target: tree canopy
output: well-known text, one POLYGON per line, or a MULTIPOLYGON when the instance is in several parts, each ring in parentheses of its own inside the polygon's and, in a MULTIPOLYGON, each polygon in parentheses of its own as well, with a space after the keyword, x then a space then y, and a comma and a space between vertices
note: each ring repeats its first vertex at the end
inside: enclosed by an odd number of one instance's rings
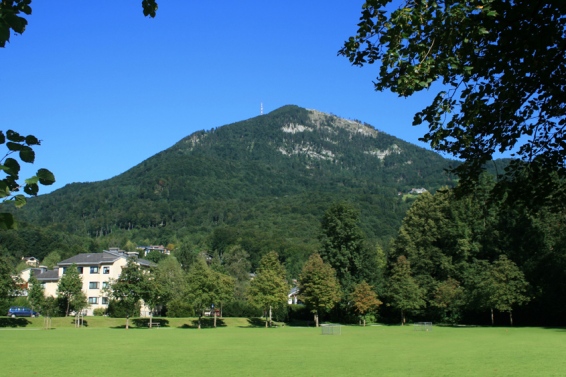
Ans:
POLYGON ((323 262, 319 254, 313 254, 304 265, 299 280, 299 297, 306 305, 314 315, 315 325, 317 328, 319 324, 319 313, 329 312, 341 298, 341 288, 336 276, 335 270, 328 264, 323 262))
MULTIPOLYGON (((11 33, 23 34, 28 24, 26 17, 32 15, 32 0, 4 0, 0 2, 0 47, 5 47, 6 43, 10 40, 11 33)), ((144 16, 155 17, 158 6, 156 0, 142 0, 142 7, 144 16)))
POLYGON ((519 159, 512 163, 501 181, 501 188, 510 185, 519 191, 520 199, 535 203, 555 198, 566 174, 566 98, 563 94, 566 83, 566 5, 563 0, 532 1, 526 0, 471 0, 455 2, 444 0, 408 0, 391 12, 387 9, 392 0, 369 0, 364 3, 357 33, 346 41, 339 53, 358 66, 375 63, 379 65, 379 74, 374 84, 377 91, 389 90, 402 96, 411 96, 416 92, 431 88, 432 83, 441 83, 442 87, 430 105, 415 115, 413 125, 428 123, 429 131, 422 139, 438 151, 447 152, 465 161, 455 169, 464 188, 477 179, 486 163, 491 160, 494 153, 510 151, 519 159), (536 184, 536 190, 524 190, 525 183, 536 184))

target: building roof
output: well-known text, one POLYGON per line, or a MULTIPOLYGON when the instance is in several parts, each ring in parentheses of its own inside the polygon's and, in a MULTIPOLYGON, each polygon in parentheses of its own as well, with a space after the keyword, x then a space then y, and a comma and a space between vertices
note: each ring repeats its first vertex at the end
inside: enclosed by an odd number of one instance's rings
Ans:
POLYGON ((59 279, 58 270, 57 268, 56 268, 52 270, 48 270, 42 273, 35 276, 36 277, 38 281, 50 281, 57 280, 59 279))
MULTIPOLYGON (((101 253, 82 253, 72 257, 64 260, 58 263, 59 266, 68 266, 74 264, 78 266, 91 265, 112 264, 117 260, 121 258, 128 259, 134 257, 125 252, 126 251, 111 249, 113 250, 105 250, 101 253)), ((150 267, 156 265, 153 262, 140 258, 135 261, 142 266, 150 267)))
POLYGON ((100 253, 82 253, 74 256, 70 258, 64 260, 58 263, 59 266, 65 266, 74 264, 79 265, 89 265, 110 264, 119 259, 120 258, 125 258, 125 255, 119 255, 106 251, 100 253))

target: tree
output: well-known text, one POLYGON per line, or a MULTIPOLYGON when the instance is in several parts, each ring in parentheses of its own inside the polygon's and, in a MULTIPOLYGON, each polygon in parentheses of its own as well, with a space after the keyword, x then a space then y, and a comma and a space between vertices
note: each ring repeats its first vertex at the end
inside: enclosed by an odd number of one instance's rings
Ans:
POLYGON ((388 284, 388 295, 390 298, 392 306, 401 312, 402 325, 404 325, 406 321, 405 315, 407 311, 420 309, 425 306, 423 290, 418 285, 411 275, 411 270, 410 263, 405 256, 399 256, 392 269, 388 284))
POLYGON ((61 256, 59 252, 57 251, 52 251, 43 259, 42 264, 43 265, 50 269, 51 269, 57 265, 57 263, 61 261, 61 256))
POLYGON ((119 277, 115 280, 110 282, 108 289, 109 294, 112 299, 116 300, 120 308, 126 312, 126 329, 129 329, 129 318, 135 315, 139 315, 139 304, 142 299, 147 296, 148 284, 147 276, 138 264, 131 258, 124 267, 123 266, 119 277))
POLYGON ((30 277, 28 281, 28 300, 30 304, 32 309, 37 311, 42 312, 42 308, 45 300, 44 292, 43 288, 33 273, 34 272, 30 272, 30 277))
MULTIPOLYGON (((35 196, 39 190, 39 184, 46 185, 52 185, 55 181, 54 175, 49 170, 41 168, 37 171, 36 175, 25 180, 23 184, 19 181, 20 164, 15 157, 17 155, 22 162, 31 163, 35 162, 35 153, 32 147, 40 145, 40 140, 33 135, 23 136, 12 130, 8 130, 5 135, 0 130, 0 144, 5 144, 8 150, 4 156, 0 159, 0 170, 3 174, 0 180, 0 205, 7 200, 12 200, 17 208, 24 206, 27 200, 24 194, 19 193, 22 188, 25 194, 35 196)), ((13 229, 16 225, 12 213, 0 213, 0 229, 13 229)), ((7 3, 11 3, 11 1, 0 2, 0 21, 4 21, 6 14, 3 10, 7 3)), ((0 47, 1 45, 3 22, 0 22, 0 47)))
POLYGON ((330 311, 341 298, 341 292, 340 285, 337 279, 335 270, 328 264, 323 262, 319 254, 313 254, 305 264, 299 278, 299 297, 314 315, 315 326, 319 327, 319 314, 330 311))
POLYGON ((523 274, 514 262, 509 259, 504 255, 501 255, 499 259, 494 262, 490 271, 490 284, 492 284, 490 301, 495 308, 500 311, 505 311, 509 313, 510 325, 513 325, 512 311, 514 306, 527 303, 531 299, 526 294, 529 285, 523 274))
POLYGON ((442 313, 443 321, 454 323, 459 319, 459 309, 464 303, 464 290, 458 281, 452 278, 448 278, 448 279, 438 284, 434 292, 432 301, 432 305, 438 308, 442 313))
POLYGON ((357 66, 378 63, 380 67, 375 87, 379 92, 388 89, 402 96, 410 96, 419 91, 430 88, 433 83, 440 82, 444 85, 430 105, 415 115, 413 125, 428 123, 429 131, 422 139, 438 151, 449 153, 465 161, 455 169, 463 189, 471 187, 495 152, 513 151, 520 160, 512 162, 498 187, 513 186, 522 200, 531 203, 553 200, 558 202, 566 172, 566 100, 562 93, 566 82, 566 71, 562 68, 566 57, 566 9, 562 0, 533 1, 471 0, 456 2, 441 0, 408 1, 392 12, 386 9, 391 0, 369 0, 364 3, 357 34, 347 40, 339 52, 357 66))
POLYGON ((227 273, 235 279, 235 288, 234 297, 242 301, 245 297, 246 291, 250 283, 250 276, 251 264, 249 260, 250 257, 248 252, 238 245, 236 245, 229 248, 223 255, 224 265, 227 273))
POLYGON ((364 327, 366 324, 366 314, 370 312, 375 311, 382 303, 373 289, 367 282, 363 281, 355 286, 351 296, 353 303, 354 310, 359 314, 362 319, 364 327))
POLYGON ((248 292, 248 299, 253 305, 263 310, 267 318, 265 326, 271 326, 272 322, 272 313, 273 309, 284 306, 287 302, 289 286, 285 277, 286 273, 284 268, 278 260, 278 254, 273 251, 266 254, 261 258, 259 267, 255 277, 251 282, 248 292))
POLYGON ((323 260, 328 263, 336 270, 337 277, 342 287, 346 292, 350 291, 352 284, 363 279, 363 275, 371 271, 377 271, 376 266, 368 268, 363 264, 368 261, 367 255, 372 254, 374 263, 376 261, 376 257, 375 253, 367 253, 364 247, 364 236, 358 224, 359 220, 359 213, 352 207, 344 203, 338 203, 331 206, 325 213, 321 222, 321 232, 320 236, 321 246, 320 254, 323 260))
POLYGON ((8 259, 4 257, 0 257, 0 304, 3 304, 16 295, 20 290, 16 283, 12 277, 10 266, 11 265, 8 259))
POLYGON ((198 329, 201 329, 201 320, 205 310, 211 307, 216 300, 217 290, 215 279, 215 273, 208 267, 204 258, 198 258, 191 266, 187 278, 187 289, 189 301, 198 315, 198 329))
MULTIPOLYGON (((22 34, 25 30, 28 23, 24 17, 31 15, 32 11, 31 5, 32 1, 30 0, 3 0, 0 4, 0 47, 5 47, 6 42, 10 41, 11 32, 18 34, 22 34)), ((146 16, 155 17, 158 6, 156 0, 142 0, 142 4, 143 14, 146 16)))
POLYGON ((169 258, 163 259, 153 271, 155 284, 159 286, 160 300, 160 304, 167 305, 168 302, 181 299, 184 293, 184 288, 186 284, 186 276, 180 264, 175 257, 170 256, 169 258))
POLYGON ((57 292, 58 297, 63 300, 66 307, 65 316, 69 315, 70 311, 77 309, 74 306, 75 304, 83 309, 82 302, 84 296, 82 289, 83 284, 81 276, 76 265, 72 264, 71 266, 67 267, 58 283, 57 292))

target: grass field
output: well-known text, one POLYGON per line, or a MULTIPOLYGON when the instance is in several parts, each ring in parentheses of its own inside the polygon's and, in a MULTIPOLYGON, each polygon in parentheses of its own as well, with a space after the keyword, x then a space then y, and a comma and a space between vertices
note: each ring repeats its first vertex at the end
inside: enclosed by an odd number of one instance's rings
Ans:
POLYGON ((322 336, 320 329, 287 326, 267 329, 253 326, 247 319, 226 319, 223 327, 198 330, 187 326, 192 326, 192 319, 169 319, 169 326, 154 329, 136 328, 127 331, 121 328, 110 328, 124 325, 124 320, 88 317, 88 327, 77 329, 72 327, 69 318, 53 319, 54 330, 41 330, 43 318, 31 319, 25 327, 0 327, 0 375, 7 376, 285 376, 566 376, 566 330, 535 328, 488 328, 482 327, 464 328, 434 327, 431 332, 414 331, 411 326, 342 327, 342 336, 322 336))

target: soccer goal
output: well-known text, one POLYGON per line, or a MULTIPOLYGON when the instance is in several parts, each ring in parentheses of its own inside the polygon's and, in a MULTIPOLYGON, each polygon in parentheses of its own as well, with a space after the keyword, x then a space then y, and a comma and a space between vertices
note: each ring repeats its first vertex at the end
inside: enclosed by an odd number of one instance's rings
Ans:
POLYGON ((427 332, 432 331, 432 322, 415 322, 413 325, 414 332, 415 331, 425 331, 427 332))
POLYGON ((341 335, 341 325, 333 324, 322 324, 321 327, 322 331, 322 335, 341 335))

